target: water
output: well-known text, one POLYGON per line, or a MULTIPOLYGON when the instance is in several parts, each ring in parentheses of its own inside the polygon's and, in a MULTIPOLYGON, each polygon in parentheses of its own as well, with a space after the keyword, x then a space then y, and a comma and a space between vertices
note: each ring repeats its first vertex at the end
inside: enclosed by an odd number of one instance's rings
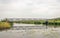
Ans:
POLYGON ((37 25, 33 24, 20 24, 14 23, 13 28, 15 30, 25 30, 36 29, 46 29, 46 26, 44 25, 39 25, 35 24, 37 25))
MULTIPOLYGON (((0 32, 0 38, 60 38, 60 30, 56 31, 54 31, 50 29, 45 29, 47 28, 43 25, 39 25, 29 24, 16 24, 16 23, 12 26, 14 26, 13 29, 12 29, 5 31, 0 32), (20 28, 20 26, 21 26, 21 27, 20 28), (27 29, 28 29, 28 30, 27 31, 27 29)), ((58 29, 60 29, 59 27, 58 29)), ((56 28, 56 30, 57 30, 57 29, 56 28)))

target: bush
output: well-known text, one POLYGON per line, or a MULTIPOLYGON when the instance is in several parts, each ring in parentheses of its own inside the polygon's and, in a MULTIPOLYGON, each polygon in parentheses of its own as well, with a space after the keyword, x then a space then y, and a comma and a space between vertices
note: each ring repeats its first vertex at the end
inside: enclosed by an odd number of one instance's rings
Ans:
POLYGON ((10 23, 6 22, 0 22, 0 30, 7 29, 9 29, 11 27, 10 23))
POLYGON ((33 23, 35 24, 41 24, 41 22, 37 22, 39 21, 35 22, 33 23))

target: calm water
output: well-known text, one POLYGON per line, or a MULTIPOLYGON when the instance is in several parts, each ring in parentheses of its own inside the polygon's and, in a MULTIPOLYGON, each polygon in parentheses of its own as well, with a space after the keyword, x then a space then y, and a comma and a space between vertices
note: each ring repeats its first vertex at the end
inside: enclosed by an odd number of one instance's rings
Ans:
POLYGON ((18 30, 25 30, 36 29, 46 29, 46 26, 41 24, 37 25, 39 24, 22 24, 14 23, 13 25, 13 29, 18 30))
POLYGON ((60 31, 57 32, 57 31, 53 31, 49 29, 46 29, 46 27, 42 25, 34 25, 34 24, 16 24, 16 23, 13 26, 14 29, 13 30, 11 29, 6 31, 2 31, 2 32, 0 32, 0 38, 60 38, 60 31), (27 31, 26 29, 28 29, 27 31), (22 26, 20 27, 20 26, 22 26), (21 27, 23 27, 21 28, 21 27))

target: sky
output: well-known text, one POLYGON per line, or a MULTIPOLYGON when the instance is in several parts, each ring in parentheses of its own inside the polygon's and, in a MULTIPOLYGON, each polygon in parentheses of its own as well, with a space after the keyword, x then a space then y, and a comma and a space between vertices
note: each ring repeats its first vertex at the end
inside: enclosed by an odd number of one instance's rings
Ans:
POLYGON ((55 18, 60 17, 60 0, 0 0, 0 18, 46 18, 50 19, 51 18, 55 18))

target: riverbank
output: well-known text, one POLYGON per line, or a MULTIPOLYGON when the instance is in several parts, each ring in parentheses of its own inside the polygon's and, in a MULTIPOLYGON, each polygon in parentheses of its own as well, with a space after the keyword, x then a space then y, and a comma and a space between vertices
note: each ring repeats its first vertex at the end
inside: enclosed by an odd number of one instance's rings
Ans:
POLYGON ((6 22, 0 22, 0 30, 10 29, 11 27, 10 23, 6 22))

